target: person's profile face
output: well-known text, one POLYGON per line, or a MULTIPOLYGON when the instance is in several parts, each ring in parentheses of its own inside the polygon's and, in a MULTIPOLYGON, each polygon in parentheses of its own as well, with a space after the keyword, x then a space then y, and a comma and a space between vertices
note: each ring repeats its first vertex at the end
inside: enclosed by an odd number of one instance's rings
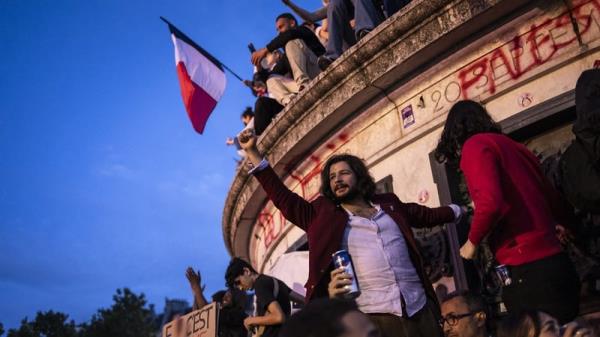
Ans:
POLYGON ((281 18, 276 21, 276 30, 280 33, 282 33, 288 30, 294 26, 294 22, 293 21, 286 18, 281 18))
POLYGON ((232 303, 232 295, 231 291, 228 290, 224 295, 222 301, 223 306, 230 306, 232 303))
POLYGON ((249 290, 253 288, 253 282, 250 271, 246 268, 244 268, 244 270, 243 274, 239 276, 234 279, 234 286, 240 290, 245 291, 249 290))
POLYGON ((251 121, 252 117, 247 115, 245 115, 241 117, 241 120, 244 126, 249 125, 247 124, 251 121))

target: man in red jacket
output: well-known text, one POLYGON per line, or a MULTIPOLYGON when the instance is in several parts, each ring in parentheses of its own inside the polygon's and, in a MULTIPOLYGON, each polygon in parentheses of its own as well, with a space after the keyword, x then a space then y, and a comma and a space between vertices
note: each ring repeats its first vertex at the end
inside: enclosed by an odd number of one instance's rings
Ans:
MULTIPOLYGON (((385 337, 400 336, 429 337, 444 336, 438 321, 440 317, 439 305, 432 287, 423 269, 422 259, 410 227, 432 226, 454 221, 461 215, 461 209, 457 206, 430 208, 411 203, 402 203, 395 194, 375 194, 375 184, 362 160, 352 155, 333 155, 325 164, 321 173, 321 196, 310 203, 289 190, 281 181, 256 148, 256 138, 250 129, 240 134, 239 141, 255 168, 251 170, 266 192, 268 197, 289 221, 307 232, 309 251, 309 277, 306 285, 308 301, 318 297, 327 297, 330 280, 332 254, 341 249, 347 250, 352 256, 356 275, 361 287, 361 294, 356 300, 360 310, 367 313, 385 337)), ((334 290, 345 284, 335 281, 330 285, 333 295, 343 292, 334 290)))
POLYGON ((460 162, 460 167, 464 175, 475 209, 467 241, 459 251, 464 259, 472 259, 479 244, 486 237, 497 261, 508 268, 512 282, 503 288, 502 297, 508 311, 516 313, 525 310, 543 310, 565 323, 573 319, 578 313, 579 281, 573 265, 567 255, 563 252, 555 231, 556 224, 567 225, 569 220, 558 195, 544 175, 537 159, 526 147, 502 134, 500 128, 480 104, 472 101, 460 101, 451 108, 435 155, 439 161, 460 162))

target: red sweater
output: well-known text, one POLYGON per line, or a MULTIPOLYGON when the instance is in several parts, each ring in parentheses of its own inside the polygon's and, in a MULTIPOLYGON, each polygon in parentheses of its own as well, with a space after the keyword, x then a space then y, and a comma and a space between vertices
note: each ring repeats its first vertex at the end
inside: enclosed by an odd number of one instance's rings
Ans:
POLYGON ((465 143, 462 149, 460 167, 466 178, 468 189, 475 206, 475 210, 469 234, 469 240, 477 246, 489 234, 488 241, 499 263, 509 265, 519 265, 541 259, 558 253, 562 250, 555 233, 555 225, 566 218, 558 195, 542 172, 537 158, 524 146, 501 134, 484 133, 472 136, 465 143))

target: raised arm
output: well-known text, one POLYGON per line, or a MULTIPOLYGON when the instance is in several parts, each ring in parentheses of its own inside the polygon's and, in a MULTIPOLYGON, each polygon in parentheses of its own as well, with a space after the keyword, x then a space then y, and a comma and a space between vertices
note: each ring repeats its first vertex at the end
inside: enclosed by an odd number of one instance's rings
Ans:
POLYGON ((192 267, 188 267, 186 271, 186 277, 190 284, 194 297, 194 303, 193 308, 198 309, 203 307, 207 305, 208 303, 203 293, 204 288, 201 284, 201 278, 199 270, 196 273, 192 267))
POLYGON ((281 211, 285 218, 302 229, 306 231, 315 214, 313 206, 307 201, 295 193, 288 189, 274 171, 263 158, 263 155, 257 150, 256 143, 257 138, 252 129, 247 129, 240 133, 239 138, 240 145, 246 152, 248 158, 255 168, 249 172, 256 177, 270 199, 277 208, 281 211))
POLYGON ((316 22, 325 19, 327 16, 327 8, 328 7, 324 6, 314 12, 310 12, 302 8, 295 4, 290 0, 282 0, 282 2, 300 16, 303 20, 312 22, 316 22))

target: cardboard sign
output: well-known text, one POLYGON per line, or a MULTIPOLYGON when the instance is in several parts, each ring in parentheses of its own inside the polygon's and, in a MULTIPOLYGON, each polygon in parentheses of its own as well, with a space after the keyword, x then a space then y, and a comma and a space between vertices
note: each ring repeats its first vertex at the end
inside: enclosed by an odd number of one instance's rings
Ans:
POLYGON ((162 335, 164 337, 217 337, 218 311, 216 303, 212 303, 198 310, 193 311, 186 315, 177 318, 167 324, 164 325, 162 335))

